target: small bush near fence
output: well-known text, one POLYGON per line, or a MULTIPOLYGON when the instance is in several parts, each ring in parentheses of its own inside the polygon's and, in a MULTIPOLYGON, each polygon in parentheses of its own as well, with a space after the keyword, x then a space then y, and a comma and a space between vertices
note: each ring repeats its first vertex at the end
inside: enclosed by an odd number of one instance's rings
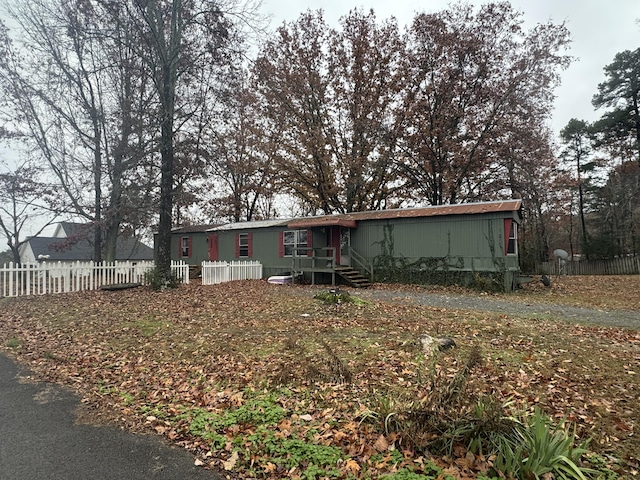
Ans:
POLYGON ((158 291, 175 288, 179 286, 182 280, 178 274, 173 269, 170 273, 169 278, 165 278, 159 268, 155 267, 145 272, 144 278, 145 282, 154 290, 158 291))

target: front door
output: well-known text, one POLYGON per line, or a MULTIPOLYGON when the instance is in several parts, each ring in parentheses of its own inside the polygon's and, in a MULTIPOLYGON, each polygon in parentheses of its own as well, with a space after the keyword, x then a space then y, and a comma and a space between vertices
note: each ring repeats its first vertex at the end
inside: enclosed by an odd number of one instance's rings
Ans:
POLYGON ((208 261, 218 261, 219 257, 219 247, 218 234, 208 235, 208 261))
POLYGON ((340 253, 338 261, 339 265, 346 266, 351 266, 350 253, 350 228, 346 227, 340 227, 340 243, 339 247, 340 249, 340 253))

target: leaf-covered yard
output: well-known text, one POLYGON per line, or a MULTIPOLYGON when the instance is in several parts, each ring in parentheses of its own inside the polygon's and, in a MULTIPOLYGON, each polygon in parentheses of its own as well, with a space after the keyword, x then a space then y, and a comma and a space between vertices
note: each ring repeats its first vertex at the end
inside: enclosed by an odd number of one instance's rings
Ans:
MULTIPOLYGON (((488 470, 494 458, 470 450, 470 445, 439 437, 437 428, 480 405, 508 405, 508 411, 538 407, 559 422, 564 418, 576 424, 577 441, 592 438, 588 448, 598 454, 591 462, 624 475, 637 475, 639 444, 637 420, 640 416, 640 334, 637 330, 528 318, 477 311, 424 307, 388 301, 358 301, 358 290, 351 292, 356 302, 329 304, 314 298, 322 287, 269 285, 261 280, 210 286, 193 284, 160 293, 145 289, 0 299, 0 348, 29 366, 40 378, 71 386, 83 397, 83 418, 96 423, 113 422, 131 430, 155 432, 194 452, 197 463, 223 471, 232 478, 377 478, 386 475, 397 478, 431 478, 448 474, 456 478, 475 478, 488 470), (453 338, 457 347, 426 355, 418 338, 425 334, 453 338)), ((640 276, 630 277, 580 277, 579 281, 560 281, 547 290, 534 284, 507 299, 529 303, 555 302, 608 310, 612 314, 621 309, 639 312, 640 276)))

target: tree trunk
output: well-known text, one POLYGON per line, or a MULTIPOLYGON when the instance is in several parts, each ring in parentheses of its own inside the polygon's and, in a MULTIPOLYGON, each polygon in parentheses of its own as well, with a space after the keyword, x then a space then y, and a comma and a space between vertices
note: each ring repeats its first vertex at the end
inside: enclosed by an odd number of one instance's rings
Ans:
MULTIPOLYGON (((161 130, 161 143, 160 147, 161 155, 160 207, 159 216, 157 260, 156 264, 159 271, 163 278, 169 279, 171 274, 171 237, 173 198, 173 165, 174 161, 173 140, 173 115, 168 112, 169 106, 164 104, 165 112, 163 116, 161 130)), ((169 78, 163 78, 165 85, 165 89, 164 94, 167 95, 170 88, 167 82, 169 78)), ((173 99, 171 99, 171 107, 173 104, 173 99)))
POLYGON ((162 111, 160 148, 161 158, 160 203, 158 234, 157 238, 158 244, 156 266, 162 278, 168 281, 171 276, 171 237, 173 198, 174 152, 174 133, 175 93, 178 62, 180 55, 182 28, 182 0, 174 0, 171 12, 171 20, 170 37, 166 40, 160 24, 155 32, 159 57, 162 61, 161 70, 161 78, 158 84, 162 111))

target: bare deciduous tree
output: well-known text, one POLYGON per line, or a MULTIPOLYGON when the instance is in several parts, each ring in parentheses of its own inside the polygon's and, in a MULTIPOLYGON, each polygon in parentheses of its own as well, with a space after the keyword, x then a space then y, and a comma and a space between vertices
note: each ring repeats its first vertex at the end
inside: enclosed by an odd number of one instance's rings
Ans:
POLYGON ((14 263, 20 264, 20 248, 28 240, 25 231, 38 235, 55 220, 56 214, 48 208, 45 200, 50 194, 50 187, 41 181, 39 177, 40 173, 35 167, 23 163, 14 168, 0 174, 0 232, 5 238, 14 263), (42 220, 37 223, 38 227, 35 232, 29 229, 34 226, 36 218, 42 220))
POLYGON ((130 28, 115 29, 108 21, 108 14, 98 3, 82 0, 67 2, 34 1, 16 3, 10 13, 20 26, 21 42, 9 52, 0 71, 7 94, 11 101, 16 123, 22 126, 57 183, 60 202, 65 204, 67 212, 83 217, 93 224, 94 260, 113 260, 121 223, 128 217, 121 199, 127 183, 125 172, 135 169, 147 150, 146 135, 139 127, 147 121, 149 103, 144 76, 132 52, 139 41, 130 28), (43 63, 48 64, 46 69, 40 68, 43 63))

